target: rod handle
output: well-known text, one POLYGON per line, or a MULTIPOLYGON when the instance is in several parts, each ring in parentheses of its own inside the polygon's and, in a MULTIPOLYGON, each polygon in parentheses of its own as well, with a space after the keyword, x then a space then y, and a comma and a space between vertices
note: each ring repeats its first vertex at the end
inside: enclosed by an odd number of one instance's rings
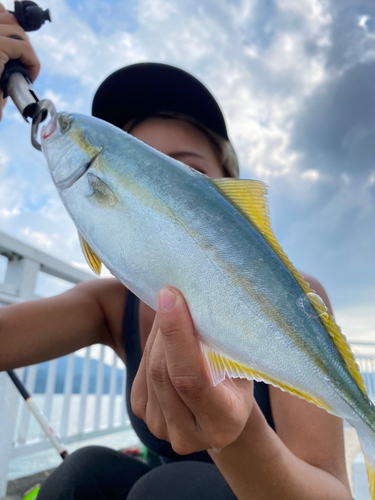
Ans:
POLYGON ((0 87, 3 92, 4 98, 8 96, 7 89, 10 77, 15 73, 19 73, 26 79, 27 83, 31 84, 31 78, 24 64, 19 61, 21 60, 11 60, 6 63, 1 79, 0 83, 0 87))

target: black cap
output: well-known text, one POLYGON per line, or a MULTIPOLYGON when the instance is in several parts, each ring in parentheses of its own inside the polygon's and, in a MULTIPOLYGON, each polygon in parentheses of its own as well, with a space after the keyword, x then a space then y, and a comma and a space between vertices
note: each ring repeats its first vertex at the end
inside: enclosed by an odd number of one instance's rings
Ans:
POLYGON ((159 63, 139 63, 122 68, 108 76, 99 87, 93 99, 92 113, 93 115, 121 128, 130 120, 136 117, 148 116, 158 112, 169 111, 179 112, 193 118, 223 138, 228 139, 226 127, 223 115, 215 99, 205 86, 197 79, 190 74, 176 67, 159 63))

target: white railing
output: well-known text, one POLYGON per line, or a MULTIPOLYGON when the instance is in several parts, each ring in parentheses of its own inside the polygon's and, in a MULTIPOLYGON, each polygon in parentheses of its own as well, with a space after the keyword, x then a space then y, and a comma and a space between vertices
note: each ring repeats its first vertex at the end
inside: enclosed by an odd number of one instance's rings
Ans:
MULTIPOLYGON (((129 425, 124 403, 125 383, 125 372, 114 353, 109 348, 102 346, 93 346, 85 349, 84 358, 72 354, 58 360, 53 360, 47 364, 47 369, 43 374, 45 389, 41 391, 39 382, 39 391, 36 383, 38 371, 40 376, 42 365, 35 365, 17 370, 16 372, 47 418, 64 443, 69 444, 128 429, 129 425), (56 380, 58 364, 60 360, 66 362, 65 370, 59 369, 60 381, 56 380), (91 390, 89 390, 90 380, 90 367, 92 363, 96 363, 95 372, 95 377, 91 376, 91 390), (74 370, 76 364, 83 365, 79 377, 75 377, 74 370), (64 382, 59 392, 55 392, 56 382, 64 382), (92 349, 98 350, 100 358, 92 357, 92 349), (103 358, 112 356, 111 364, 105 363, 103 358), (103 392, 103 387, 106 382, 110 389, 103 392), (121 400, 121 404, 118 409, 116 403, 121 400), (64 381, 60 379, 63 371, 64 381)), ((50 447, 49 442, 32 417, 28 407, 19 400, 20 408, 12 409, 11 413, 16 415, 16 423, 10 455, 10 459, 42 451, 50 447)))
MULTIPOLYGON (((18 369, 16 372, 66 445, 108 434, 116 433, 129 427, 124 401, 125 370, 122 361, 106 346, 91 346, 76 353, 49 362, 18 369)), ((0 274, 4 275, 3 283, 0 279, 0 305, 7 305, 37 298, 38 283, 42 275, 52 276, 58 281, 59 289, 68 287, 94 277, 90 274, 75 268, 0 232, 0 274)), ((51 446, 24 403, 7 374, 3 372, 0 376, 0 499, 5 495, 9 465, 11 460, 47 449, 51 446)))
MULTIPOLYGON (((358 342, 351 342, 351 346, 355 355, 356 360, 360 368, 369 397, 374 401, 375 399, 375 342, 358 342)), ((352 490, 355 500, 369 500, 369 492, 367 474, 363 455, 358 441, 357 442, 355 448, 356 451, 349 466, 349 475, 351 476, 352 490)))

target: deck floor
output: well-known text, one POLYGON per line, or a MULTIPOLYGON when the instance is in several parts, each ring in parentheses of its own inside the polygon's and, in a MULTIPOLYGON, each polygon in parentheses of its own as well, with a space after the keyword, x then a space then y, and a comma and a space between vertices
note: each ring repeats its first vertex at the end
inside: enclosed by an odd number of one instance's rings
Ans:
POLYGON ((45 479, 54 469, 50 469, 52 470, 40 472, 26 477, 16 479, 8 482, 7 493, 6 497, 4 497, 4 500, 21 500, 26 491, 27 491, 38 483, 42 483, 45 479))
MULTIPOLYGON (((7 494, 3 500, 21 500, 25 492, 36 484, 41 482, 55 469, 51 469, 46 471, 40 472, 24 477, 12 480, 8 482, 7 494)), ((346 459, 350 484, 352 485, 352 469, 351 465, 355 457, 360 450, 359 442, 355 430, 350 428, 345 428, 345 437, 346 459)))

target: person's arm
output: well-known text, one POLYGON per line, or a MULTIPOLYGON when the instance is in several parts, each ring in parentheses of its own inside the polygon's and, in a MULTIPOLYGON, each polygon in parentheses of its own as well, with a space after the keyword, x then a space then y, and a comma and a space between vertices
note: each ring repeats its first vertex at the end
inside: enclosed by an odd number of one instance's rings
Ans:
POLYGON ((156 437, 169 441, 176 452, 182 454, 203 450, 222 449, 219 453, 208 451, 239 500, 302 500, 347 500, 351 499, 346 475, 342 441, 342 429, 338 420, 305 402, 282 394, 277 400, 278 390, 271 390, 271 400, 277 433, 270 428, 253 397, 251 381, 236 379, 226 379, 215 388, 212 383, 194 333, 194 327, 186 304, 181 294, 174 289, 176 301, 168 311, 160 300, 156 321, 147 343, 140 367, 133 385, 131 400, 134 413, 146 422, 150 430, 156 437), (295 427, 297 421, 300 428, 295 427))
MULTIPOLYGON (((336 500, 347 500, 351 499, 345 468, 342 464, 344 455, 343 449, 335 443, 332 449, 328 450, 326 445, 320 450, 321 437, 318 429, 309 434, 312 440, 304 439, 298 444, 298 448, 302 450, 303 459, 290 449, 268 425, 258 406, 254 405, 251 415, 243 431, 237 440, 217 453, 209 451, 211 456, 236 495, 241 500, 257 500, 263 498, 269 500, 336 500)), ((299 422, 299 427, 304 427, 303 422, 299 422)), ((306 427, 311 427, 311 423, 306 423, 306 427)), ((330 443, 335 440, 331 436, 330 443)), ((303 417, 297 413, 296 417, 303 417)), ((294 430, 290 428, 293 434, 294 430)))
POLYGON ((123 350, 116 340, 120 338, 122 314, 126 290, 121 283, 114 279, 103 279, 90 281, 82 283, 62 294, 50 298, 35 300, 9 306, 0 307, 0 371, 7 370, 52 359, 72 352, 81 348, 97 343, 109 345, 123 358, 123 350))

